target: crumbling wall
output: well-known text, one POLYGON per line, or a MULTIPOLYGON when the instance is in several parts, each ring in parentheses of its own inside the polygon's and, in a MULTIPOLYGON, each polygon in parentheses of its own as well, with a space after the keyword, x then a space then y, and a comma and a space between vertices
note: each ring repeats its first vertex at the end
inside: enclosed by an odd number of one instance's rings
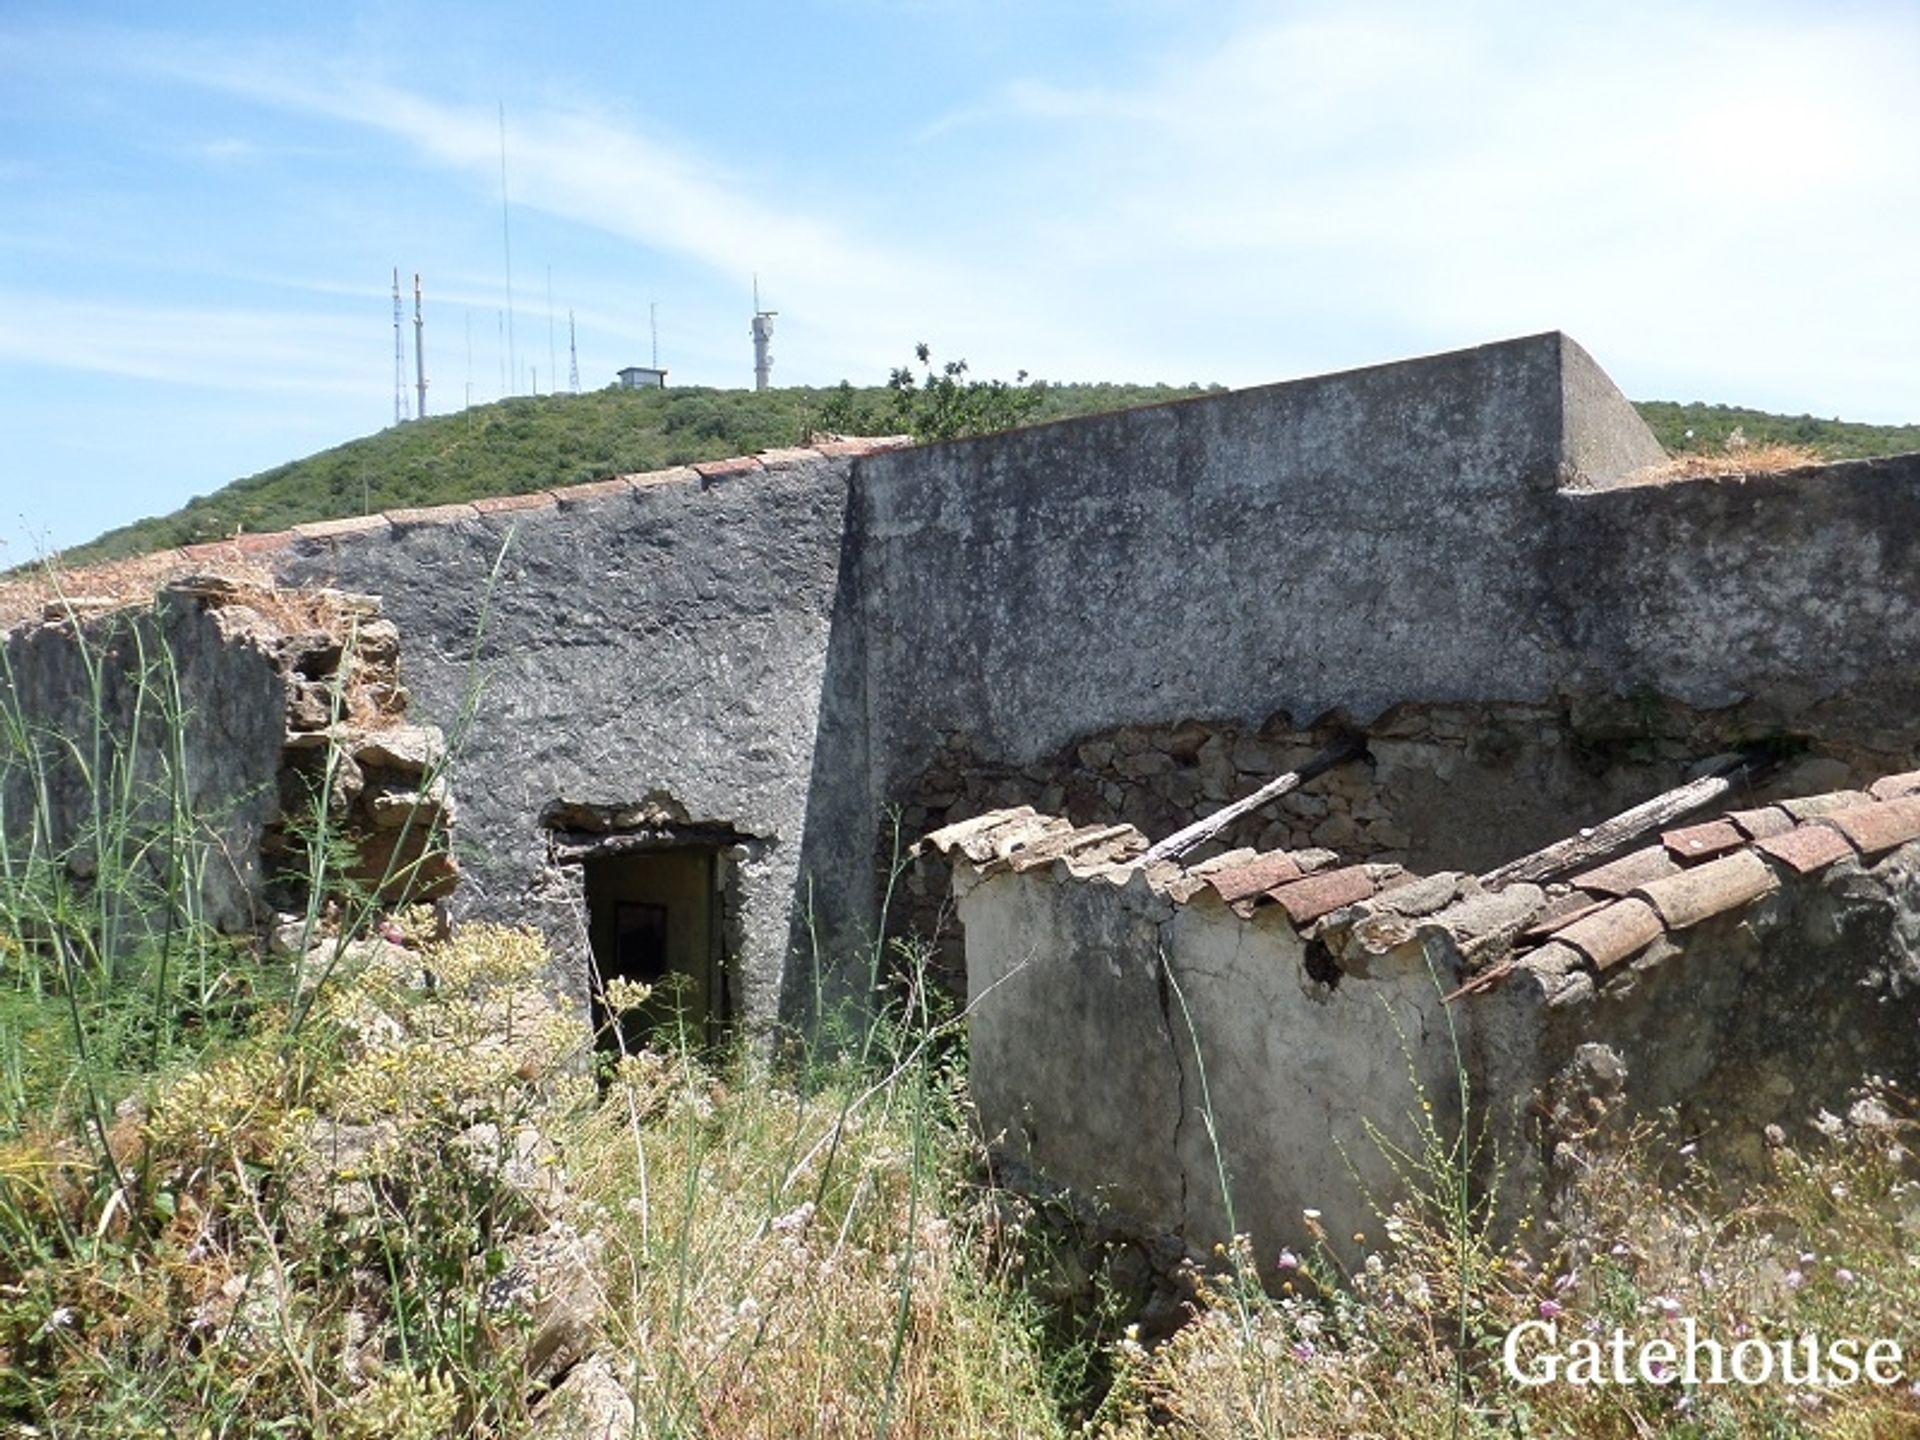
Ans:
MULTIPOLYGON (((1817 768, 1787 771, 1789 786, 1819 789, 1902 766, 1920 753, 1920 549, 1920 457, 1816 467, 1791 474, 1637 483, 1661 457, 1631 408, 1572 341, 1549 334, 1431 358, 868 458, 857 471, 854 497, 874 810, 897 806, 908 837, 998 806, 1025 803, 1087 823, 1129 822, 1162 836, 1270 779, 1343 726, 1370 735, 1368 771, 1347 767, 1242 821, 1225 843, 1329 847, 1346 857, 1476 869, 1675 784, 1714 753, 1756 743, 1817 768)), ((948 963, 959 953, 938 860, 907 874, 901 919, 926 934, 945 924, 948 963)), ((875 862, 893 849, 881 824, 875 862)))
POLYGON ((1505 886, 1452 872, 1420 877, 1392 864, 1341 864, 1322 851, 1235 851, 1190 866, 1144 859, 1146 839, 1128 826, 1080 826, 1021 807, 958 822, 928 840, 952 861, 966 942, 973 1090, 989 1139, 1043 1178, 1105 1203, 1147 1232, 1173 1232, 1198 1249, 1249 1232, 1261 1254, 1311 1238, 1302 1211, 1319 1210, 1334 1241, 1370 1226, 1462 1132, 1472 1137, 1479 1185, 1503 1187, 1501 1215, 1549 1214, 1581 1151, 1639 1118, 1667 1121, 1727 1183, 1763 1174, 1768 1144, 1800 1141, 1849 1112, 1867 1075, 1911 1079, 1920 1058, 1920 771, 1879 778, 1868 790, 1805 795, 1674 828, 1629 854, 1505 886))
POLYGON ((1846 856, 1803 881, 1781 884, 1750 904, 1662 934, 1597 985, 1565 988, 1552 955, 1472 1000, 1477 1072, 1505 1134, 1509 1195, 1551 1193, 1581 1148, 1605 1141, 1634 1118, 1659 1118, 1732 1185, 1767 1173, 1766 1152, 1774 1144, 1806 1145, 1856 1111, 1864 1081, 1879 1075, 1909 1088, 1920 1073, 1920 847, 1908 845, 1880 855, 1846 856), (1538 1130, 1526 1122, 1543 1113, 1557 1123, 1538 1130))
MULTIPOLYGON (((1779 475, 1634 484, 1663 457, 1634 412, 1578 345, 1554 333, 1418 360, 911 450, 844 443, 435 509, 366 516, 189 549, 182 561, 235 554, 294 579, 383 594, 406 634, 421 711, 453 737, 470 847, 466 912, 540 923, 579 962, 578 878, 552 862, 546 817, 577 804, 740 836, 742 1008, 756 1024, 859 989, 882 873, 903 839, 997 803, 1042 803, 1086 822, 1127 820, 1159 833, 1204 813, 1343 725, 1367 731, 1370 758, 1257 813, 1227 843, 1327 847, 1347 857, 1478 868, 1504 846, 1590 820, 1677 779, 1715 750, 1757 739, 1828 766, 1818 785, 1909 762, 1920 739, 1920 456, 1779 475)), ((936 926, 944 878, 933 867, 908 875, 899 922, 936 926)))
POLYGON ((1375 1200, 1391 1200, 1399 1184, 1386 1145, 1419 1155, 1424 1123, 1456 1124, 1458 1090, 1439 981, 1416 952, 1337 982, 1277 906, 1243 919, 1210 891, 1170 892, 1136 865, 1076 877, 1073 860, 1023 869, 962 863, 960 909, 967 929, 971 1088, 990 1143, 1036 1174, 1093 1200, 1145 1235, 1174 1233, 1200 1251, 1237 1233, 1252 1234, 1263 1255, 1303 1240, 1302 1212, 1317 1209, 1341 1235, 1372 1224, 1375 1200))
POLYGON ((1742 705, 1749 726, 1899 753, 1920 741, 1920 607, 1920 456, 1655 484, 1626 484, 1661 456, 1633 411, 1572 341, 1550 334, 1442 356, 878 456, 863 462, 856 484, 876 776, 882 793, 903 800, 957 730, 981 761, 1016 771, 1121 727, 1170 727, 1194 718, 1257 730, 1270 715, 1307 727, 1332 714, 1364 727, 1396 705, 1576 706, 1612 698, 1707 711, 1742 705))
POLYGON ((18 869, 51 858, 82 888, 100 883, 102 867, 130 867, 114 884, 135 930, 164 928, 186 915, 230 934, 254 929, 273 908, 304 908, 309 871, 304 848, 323 827, 353 858, 338 877, 388 899, 442 895, 457 877, 445 847, 453 805, 437 770, 439 734, 405 724, 407 697, 398 675, 399 635, 374 598, 330 591, 289 592, 208 572, 169 577, 149 604, 72 595, 49 602, 42 620, 17 624, 0 637, 8 690, 1 707, 0 812, 8 864, 18 869))
MULTIPOLYGON (((83 886, 96 880, 105 844, 138 870, 136 884, 164 897, 171 851, 147 848, 152 837, 170 832, 189 836, 208 862, 197 873, 195 909, 208 923, 228 933, 246 930, 258 919, 263 874, 259 849, 275 815, 287 689, 277 658, 240 617, 176 590, 151 607, 89 615, 57 605, 47 621, 17 625, 1 638, 8 692, 0 704, 9 726, 0 760, 0 810, 11 864, 25 864, 31 852, 52 856, 83 886)), ((163 927, 165 914, 146 917, 163 927)))

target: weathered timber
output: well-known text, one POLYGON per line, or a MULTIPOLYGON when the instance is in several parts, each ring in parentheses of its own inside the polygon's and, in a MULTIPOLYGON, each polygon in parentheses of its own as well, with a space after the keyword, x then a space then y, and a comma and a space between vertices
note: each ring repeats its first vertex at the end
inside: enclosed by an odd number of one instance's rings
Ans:
POLYGON ((1721 800, 1752 779, 1764 761, 1752 755, 1731 755, 1704 775, 1539 850, 1505 864, 1478 877, 1482 886, 1491 891, 1519 881, 1539 882, 1600 861, 1634 841, 1679 818, 1721 800))
POLYGON ((1153 845, 1142 858, 1143 863, 1175 858, 1203 844, 1242 816, 1283 795, 1365 751, 1365 736, 1348 733, 1297 769, 1282 774, 1247 796, 1180 830, 1153 845))

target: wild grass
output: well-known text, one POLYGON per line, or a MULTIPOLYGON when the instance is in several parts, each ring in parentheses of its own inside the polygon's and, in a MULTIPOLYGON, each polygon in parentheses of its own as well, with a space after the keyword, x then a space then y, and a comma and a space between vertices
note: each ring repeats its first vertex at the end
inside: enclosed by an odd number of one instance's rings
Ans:
POLYGON ((1750 445, 1737 445, 1717 451, 1682 453, 1660 464, 1641 470, 1622 483, 1629 485, 1652 485, 1722 476, 1775 474, 1824 464, 1827 457, 1810 445, 1779 443, 1762 443, 1750 445))
POLYGON ((746 1053, 711 1065, 674 1046, 621 1058, 597 1087, 581 1022, 542 992, 550 957, 530 933, 469 926, 449 941, 354 947, 295 1043, 282 1010, 263 1013, 246 1038, 206 1063, 135 1087, 120 1105, 111 1141, 120 1184, 51 1112, 0 1148, 0 1420, 47 1434, 519 1435, 535 1424, 546 1388, 589 1354, 601 1356, 625 1396, 628 1432, 637 1435, 1046 1435, 1059 1431, 1028 1304, 994 1272, 965 1219, 965 1099, 957 1073, 918 1041, 888 1042, 881 1075, 835 1062, 781 1083, 746 1053))
MULTIPOLYGON (((1444 1137, 1435 1134, 1427 1186, 1385 1213, 1359 1265, 1345 1266, 1313 1213, 1304 1220, 1319 1242, 1306 1251, 1254 1256, 1242 1240, 1237 1264, 1207 1278, 1192 1322, 1155 1351, 1134 1347, 1107 1404, 1113 1437, 1530 1436, 1920 1436, 1920 1169, 1912 1151, 1920 1129, 1912 1104, 1880 1086, 1863 1125, 1834 1125, 1824 1143, 1804 1153, 1777 1148, 1770 1178, 1730 1192, 1660 1125, 1646 1124, 1584 1158, 1552 1244, 1541 1241, 1530 1218, 1505 1242, 1484 1226, 1459 1227, 1452 1203, 1456 1172, 1444 1137), (1517 1325, 1551 1320, 1562 1347, 1577 1339, 1684 1342, 1686 1322, 1727 1348, 1752 1337, 1775 1345, 1808 1335, 1894 1341, 1907 1359, 1898 1384, 1685 1384, 1677 1367, 1623 1384, 1518 1384, 1505 1366, 1503 1344, 1517 1325)), ((1515 1353, 1531 1375, 1532 1350, 1515 1353)))
MULTIPOLYGON (((294 956, 217 935, 199 910, 195 868, 218 846, 216 829, 192 811, 185 700, 164 644, 128 657, 158 631, 139 608, 70 625, 78 706, 43 721, 11 678, 0 711, 7 818, 0 856, 0 1024, 9 1027, 0 1111, 0 1431, 25 1435, 517 1435, 553 1420, 549 1391, 588 1362, 619 1388, 633 1434, 1053 1434, 1053 1405, 1023 1299, 992 1272, 954 1201, 970 1158, 951 1018, 938 1018, 923 986, 869 1016, 853 1047, 799 1061, 777 1078, 753 1050, 705 1063, 674 1038, 605 1072, 580 1014, 552 993, 553 959, 531 933, 475 925, 445 939, 427 912, 376 919, 369 894, 344 883, 325 769, 309 795, 299 875, 310 901, 294 956)), ((344 663, 332 688, 336 718, 350 705, 344 663)))
POLYGON ((447 940, 360 947, 338 967, 298 1044, 272 1009, 215 1059, 136 1086, 112 1128, 114 1164, 145 1178, 119 1185, 49 1112, 0 1147, 0 1421, 49 1435, 518 1435, 548 1423, 547 1389, 585 1356, 612 1383, 618 1434, 642 1436, 1052 1436, 1139 1436, 1906 1435, 1920 1425, 1920 1397, 1901 1387, 1517 1387, 1500 1370, 1501 1339, 1518 1322, 1550 1315, 1571 1335, 1604 1328, 1658 1337, 1689 1315, 1715 1335, 1887 1337, 1920 1352, 1920 1198, 1911 1110, 1884 1090, 1872 1124, 1848 1126, 1808 1155, 1778 1150, 1774 1179, 1734 1200, 1652 1129, 1586 1161, 1554 1244, 1507 1242, 1458 1221, 1449 1138, 1433 1134, 1445 1182, 1386 1213, 1358 1263, 1343 1268, 1333 1244, 1262 1255, 1242 1239, 1200 1280, 1190 1321, 1151 1351, 1121 1332, 1101 1342, 1117 1378, 1096 1415, 1075 1414, 1048 1314, 1016 1259, 1036 1246, 994 1223, 995 1197, 982 1190, 960 1056, 906 1004, 884 1015, 869 1065, 837 1058, 778 1072, 750 1052, 707 1061, 671 1042, 609 1062, 598 1085, 586 1067, 590 1040, 570 1010, 540 996, 549 957, 530 933, 472 927, 447 940))

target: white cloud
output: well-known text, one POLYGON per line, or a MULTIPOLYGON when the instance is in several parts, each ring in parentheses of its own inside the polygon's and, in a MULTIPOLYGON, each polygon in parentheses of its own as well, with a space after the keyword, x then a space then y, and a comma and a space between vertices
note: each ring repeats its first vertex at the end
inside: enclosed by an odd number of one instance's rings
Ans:
MULTIPOLYGON (((869 192, 850 174, 829 194, 711 154, 594 96, 569 107, 518 105, 507 114, 513 202, 698 267, 740 296, 757 270, 782 314, 780 349, 819 378, 880 373, 922 337, 1000 374, 1020 365, 1049 376, 1256 381, 1559 325, 1585 341, 1633 393, 1727 398, 1892 419, 1912 414, 1904 363, 1920 314, 1902 240, 1920 227, 1920 175, 1906 153, 1920 120, 1920 20, 1881 6, 1492 4, 1319 3, 1230 7, 1192 25, 1176 51, 1081 87, 1040 72, 985 82, 981 97, 898 142, 928 176, 911 194, 869 192)), ((479 205, 496 203, 499 114, 366 79, 367 67, 142 42, 121 47, 119 62, 402 140, 425 164, 463 177, 479 205)), ((700 364, 743 350, 744 318, 711 292, 669 307, 700 364)), ((644 339, 646 288, 599 276, 586 326, 631 346, 644 339)), ((501 303, 491 279, 443 280, 429 298, 488 309, 501 303)))
POLYGON ((142 305, 68 299, 41 294, 0 292, 0 363, 72 369, 206 389, 253 393, 366 395, 371 367, 367 325, 356 320, 301 312, 142 305))
POLYGON ((1920 294, 1891 257, 1920 220, 1920 177, 1906 152, 1920 123, 1920 26, 1875 12, 1480 6, 1467 18, 1451 7, 1310 5, 1256 21, 1206 54, 1177 56, 1136 86, 1069 91, 1035 81, 1008 84, 991 100, 931 126, 922 138, 953 145, 998 126, 1012 132, 1059 189, 1039 253, 1061 257, 1053 278, 1114 299, 1139 318, 1136 336, 1193 334, 1187 362, 1204 374, 1211 353, 1238 379, 1259 378, 1259 366, 1367 358, 1325 353, 1327 333, 1392 330, 1449 344, 1557 325, 1575 331, 1629 379, 1672 384, 1689 375, 1724 396, 1799 394, 1887 414, 1912 405, 1910 387, 1890 387, 1878 361, 1920 326, 1920 294))

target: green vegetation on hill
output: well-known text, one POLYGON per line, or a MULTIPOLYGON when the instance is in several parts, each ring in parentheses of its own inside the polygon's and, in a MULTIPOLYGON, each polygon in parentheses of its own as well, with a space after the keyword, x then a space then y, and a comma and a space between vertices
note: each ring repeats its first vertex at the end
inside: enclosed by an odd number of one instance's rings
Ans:
MULTIPOLYGON (((65 562, 76 565, 116 559, 189 543, 284 529, 296 523, 550 488, 801 443, 812 430, 835 430, 834 418, 892 419, 896 393, 884 386, 837 389, 787 388, 764 391, 703 389, 618 390, 520 397, 390 428, 228 484, 166 516, 139 520, 65 552, 65 562)), ((1140 406, 1200 393, 1200 388, 1109 384, 1035 385, 1034 421, 1140 406)))
MULTIPOLYGON (((94 563, 244 532, 270 532, 308 521, 523 492, 801 443, 809 432, 912 428, 923 435, 945 435, 976 410, 1036 422, 1152 404, 1204 393, 1201 386, 1035 383, 1018 389, 969 380, 958 389, 929 370, 916 391, 911 374, 899 371, 892 386, 775 389, 763 392, 693 388, 518 397, 385 430, 231 483, 166 516, 135 521, 65 553, 68 564, 94 563)), ((1670 453, 1719 451, 1736 428, 1755 446, 1772 442, 1812 446, 1825 458, 1842 459, 1920 450, 1920 426, 1873 426, 1717 406, 1654 401, 1637 407, 1670 453)))
POLYGON ((1920 451, 1920 425, 1875 425, 1822 419, 1808 415, 1788 416, 1724 405, 1649 401, 1637 402, 1635 407, 1663 446, 1673 455, 1720 452, 1737 429, 1754 446, 1775 444, 1812 447, 1825 460, 1855 459, 1920 451))

